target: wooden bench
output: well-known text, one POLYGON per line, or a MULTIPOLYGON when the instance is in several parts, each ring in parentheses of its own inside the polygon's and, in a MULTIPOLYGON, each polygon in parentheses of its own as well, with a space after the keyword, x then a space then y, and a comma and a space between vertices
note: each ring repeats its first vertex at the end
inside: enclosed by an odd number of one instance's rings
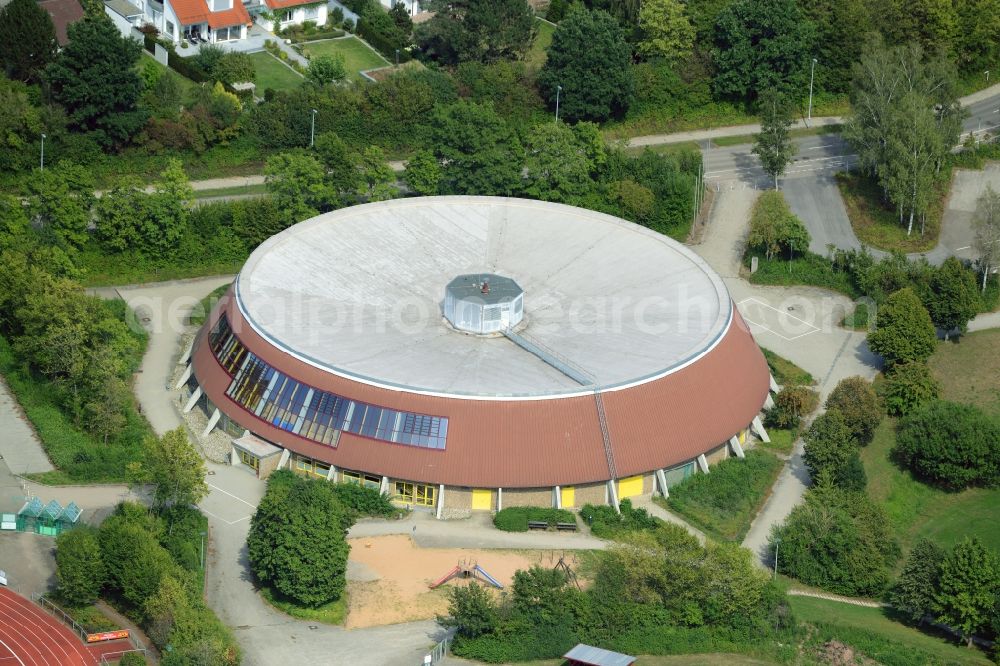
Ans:
POLYGON ((544 521, 528 521, 528 526, 529 530, 548 530, 549 526, 548 522, 544 521))
POLYGON ((555 525, 558 531, 577 531, 577 525, 575 522, 571 523, 565 522, 559 522, 555 525))

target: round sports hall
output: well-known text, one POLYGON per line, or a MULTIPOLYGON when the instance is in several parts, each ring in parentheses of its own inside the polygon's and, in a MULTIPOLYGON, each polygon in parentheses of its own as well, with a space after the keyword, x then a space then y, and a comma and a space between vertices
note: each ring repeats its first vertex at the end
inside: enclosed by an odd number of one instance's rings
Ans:
POLYGON ((232 440, 231 463, 248 467, 261 478, 282 467, 332 480, 378 487, 402 504, 433 509, 439 518, 520 505, 572 507, 659 492, 731 455, 741 456, 750 429, 765 437, 758 418, 771 386, 767 364, 719 276, 695 253, 673 240, 617 217, 560 204, 497 197, 424 197, 360 205, 317 216, 274 235, 254 251, 197 336, 182 381, 190 393, 184 409, 203 408, 208 418, 205 435, 217 429, 232 440))

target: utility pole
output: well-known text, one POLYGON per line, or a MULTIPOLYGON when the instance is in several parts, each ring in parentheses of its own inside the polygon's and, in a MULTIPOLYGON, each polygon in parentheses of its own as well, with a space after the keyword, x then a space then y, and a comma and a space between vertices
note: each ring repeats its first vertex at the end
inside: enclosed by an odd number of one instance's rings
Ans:
POLYGON ((813 57, 811 65, 811 70, 809 92, 809 98, 807 118, 807 126, 809 121, 811 121, 811 114, 813 98, 813 94, 814 72, 817 59, 813 57))
POLYGON ((311 129, 310 148, 314 147, 315 131, 315 120, 317 112, 317 109, 311 109, 311 129))
POLYGON ((775 579, 778 571, 778 549, 781 541, 780 537, 775 539, 775 556, 773 574, 772 578, 775 579))
POLYGON ((557 95, 556 100, 555 117, 555 121, 558 122, 559 118, 559 112, 560 98, 562 87, 561 85, 557 85, 557 95))

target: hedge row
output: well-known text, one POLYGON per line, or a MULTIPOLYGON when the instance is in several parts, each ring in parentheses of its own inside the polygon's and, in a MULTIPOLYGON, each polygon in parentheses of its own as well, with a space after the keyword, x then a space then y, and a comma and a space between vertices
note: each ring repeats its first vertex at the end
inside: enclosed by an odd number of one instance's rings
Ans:
POLYGON ((494 517, 494 526, 501 530, 512 532, 527 532, 529 522, 545 522, 551 527, 555 527, 556 523, 576 523, 575 515, 567 510, 551 508, 531 507, 513 507, 498 511, 494 517))

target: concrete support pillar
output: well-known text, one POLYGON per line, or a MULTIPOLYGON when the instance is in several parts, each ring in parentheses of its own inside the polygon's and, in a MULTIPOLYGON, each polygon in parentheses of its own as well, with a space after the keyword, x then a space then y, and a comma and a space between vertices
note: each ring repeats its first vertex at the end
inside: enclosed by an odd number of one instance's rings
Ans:
POLYGON ((216 408, 211 415, 207 424, 201 435, 202 437, 206 437, 215 427, 220 419, 221 415, 220 409, 216 408))
POLYGON ((179 389, 184 386, 191 376, 192 372, 192 365, 188 364, 184 371, 176 383, 174 388, 179 389))
POLYGON ((503 506, 502 505, 502 495, 503 491, 502 487, 497 489, 497 502, 496 509, 498 512, 502 510, 503 506))
POLYGON ((763 425, 759 416, 755 416, 752 422, 752 426, 754 431, 757 435, 763 442, 768 443, 771 441, 763 425))
POLYGON ((773 375, 769 375, 769 390, 774 393, 780 392, 780 387, 774 379, 773 375))
POLYGON ((331 465, 328 471, 327 480, 332 482, 336 480, 336 466, 331 465))
POLYGON ((186 347, 184 351, 178 360, 178 364, 183 364, 187 363, 190 359, 194 343, 196 338, 191 340, 186 347))
POLYGON ((191 396, 183 409, 183 413, 189 413, 193 408, 202 395, 202 390, 200 386, 198 386, 191 396))
POLYGON ((229 462, 231 466, 236 466, 239 462, 239 455, 235 446, 232 446, 230 450, 229 457, 229 462))
POLYGON ((707 459, 704 454, 700 454, 697 458, 697 463, 699 468, 703 473, 708 474, 709 470, 707 459))
POLYGON ((609 502, 616 512, 620 514, 620 508, 614 479, 609 479, 606 486, 609 502))
POLYGON ((657 469, 655 473, 655 477, 658 484, 661 493, 664 498, 669 498, 669 490, 666 482, 664 470, 662 469, 657 469))
POLYGON ((554 504, 555 508, 560 509, 562 508, 561 501, 561 490, 560 486, 556 485, 553 490, 554 494, 554 504))
POLYGON ((436 519, 440 520, 442 516, 442 512, 444 507, 444 502, 445 488, 444 484, 439 484, 438 495, 436 510, 436 519))
POLYGON ((765 399, 764 406, 765 409, 770 409, 774 408, 775 404, 774 400, 771 394, 769 392, 765 399))
POLYGON ((283 449, 278 464, 277 469, 284 469, 289 466, 290 455, 290 451, 287 449, 283 449))
POLYGON ((389 487, 389 478, 386 476, 382 476, 380 486, 380 494, 387 494, 389 487))
POLYGON ((740 459, 745 459, 745 454, 737 436, 730 437, 729 444, 730 448, 735 455, 740 459))

